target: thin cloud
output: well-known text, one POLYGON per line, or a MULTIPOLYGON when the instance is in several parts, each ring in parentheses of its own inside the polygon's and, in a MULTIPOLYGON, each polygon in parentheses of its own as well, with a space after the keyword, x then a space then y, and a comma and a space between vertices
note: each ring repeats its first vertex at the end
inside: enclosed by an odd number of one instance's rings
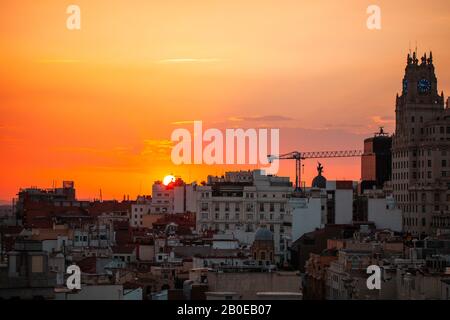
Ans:
POLYGON ((174 64, 193 63, 213 63, 223 61, 222 59, 214 58, 171 58, 169 59, 162 59, 157 61, 157 63, 164 64, 174 64))
POLYGON ((145 140, 144 143, 144 147, 140 154, 143 156, 151 156, 155 159, 160 160, 165 160, 169 159, 170 151, 171 150, 173 146, 173 142, 169 140, 145 140))
POLYGON ((39 62, 37 63, 44 64, 74 64, 82 62, 80 61, 82 60, 72 59, 42 59, 37 61, 39 62))
POLYGON ((179 125, 188 124, 192 124, 196 121, 198 120, 182 120, 184 121, 179 121, 171 122, 172 125, 179 125))
POLYGON ((384 117, 377 115, 373 116, 372 115, 371 119, 375 124, 380 125, 390 124, 394 123, 394 119, 391 117, 384 117))
POLYGON ((280 115, 268 115, 267 116, 263 116, 243 117, 229 117, 228 120, 237 122, 238 121, 252 121, 256 122, 261 121, 291 121, 295 119, 288 117, 280 115))

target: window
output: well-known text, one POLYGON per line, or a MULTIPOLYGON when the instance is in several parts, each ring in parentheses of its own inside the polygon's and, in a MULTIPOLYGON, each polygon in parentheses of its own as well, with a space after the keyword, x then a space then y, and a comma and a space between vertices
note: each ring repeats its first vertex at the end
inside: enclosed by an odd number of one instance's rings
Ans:
POLYGON ((44 264, 43 256, 32 256, 32 273, 40 273, 44 272, 44 268, 43 264, 44 264))
POLYGON ((261 251, 260 256, 261 259, 259 260, 265 260, 266 258, 266 256, 265 251, 261 251))

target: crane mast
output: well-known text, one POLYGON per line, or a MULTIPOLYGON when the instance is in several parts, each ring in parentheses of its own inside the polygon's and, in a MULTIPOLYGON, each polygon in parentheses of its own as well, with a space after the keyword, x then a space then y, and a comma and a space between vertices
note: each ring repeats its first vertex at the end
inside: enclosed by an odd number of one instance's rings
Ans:
POLYGON ((271 164, 275 160, 295 160, 296 164, 295 191, 300 191, 301 177, 301 161, 307 159, 322 158, 355 157, 361 156, 364 152, 360 150, 341 150, 339 151, 318 151, 304 152, 294 151, 289 153, 278 155, 268 155, 268 160, 271 164))

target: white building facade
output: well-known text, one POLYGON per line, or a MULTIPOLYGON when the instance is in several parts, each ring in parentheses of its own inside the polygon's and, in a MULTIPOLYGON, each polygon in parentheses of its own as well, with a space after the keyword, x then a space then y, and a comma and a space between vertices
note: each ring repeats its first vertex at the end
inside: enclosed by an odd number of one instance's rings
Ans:
POLYGON ((197 232, 212 230, 225 233, 242 232, 247 234, 256 232, 260 225, 264 225, 274 234, 275 248, 276 255, 280 255, 285 252, 287 245, 291 238, 291 232, 292 220, 287 207, 289 199, 293 190, 289 177, 281 177, 264 175, 262 171, 256 170, 252 172, 240 172, 228 173, 222 178, 209 177, 206 185, 196 187, 196 205, 197 232))

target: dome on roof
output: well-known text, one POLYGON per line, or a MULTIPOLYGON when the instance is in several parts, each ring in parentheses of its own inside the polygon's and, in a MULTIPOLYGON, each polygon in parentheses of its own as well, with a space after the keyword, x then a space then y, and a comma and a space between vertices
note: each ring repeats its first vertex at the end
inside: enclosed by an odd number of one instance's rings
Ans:
POLYGON ((319 175, 315 177, 312 182, 312 187, 315 188, 325 189, 326 188, 326 184, 327 180, 324 176, 320 175, 319 175))
POLYGON ((311 184, 313 188, 317 188, 324 189, 326 188, 326 182, 327 182, 326 178, 322 175, 323 169, 323 167, 319 161, 317 168, 318 174, 313 180, 311 184))
POLYGON ((264 227, 260 227, 256 232, 254 241, 273 241, 273 234, 271 231, 264 227))

